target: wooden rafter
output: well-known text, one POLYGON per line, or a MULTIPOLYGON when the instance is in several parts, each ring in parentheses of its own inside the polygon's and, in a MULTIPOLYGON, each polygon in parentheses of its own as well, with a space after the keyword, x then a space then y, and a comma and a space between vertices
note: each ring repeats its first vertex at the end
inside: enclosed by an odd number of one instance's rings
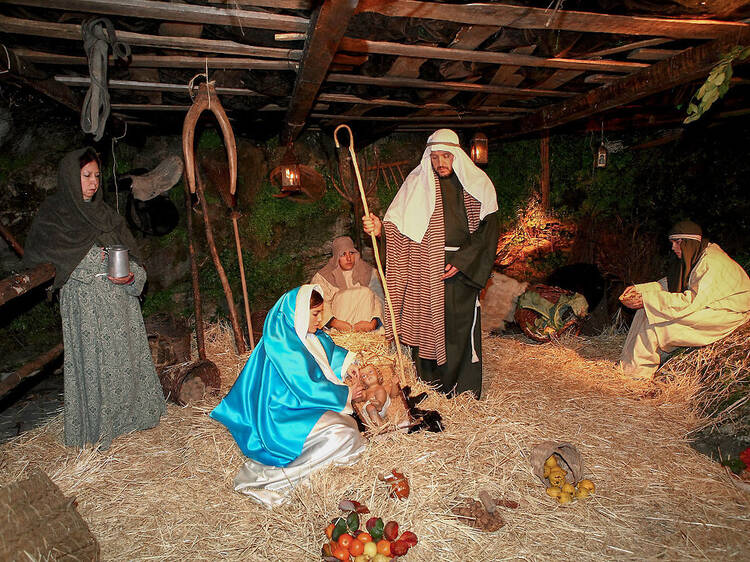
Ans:
POLYGON ((639 72, 620 79, 610 84, 590 91, 577 97, 555 105, 545 107, 527 116, 509 123, 508 128, 496 137, 503 138, 551 128, 628 103, 705 76, 722 55, 738 44, 748 44, 750 40, 750 28, 740 33, 731 33, 724 37, 687 50, 667 60, 661 61, 639 72))
POLYGON ((311 23, 293 90, 281 137, 285 144, 294 140, 300 133, 334 57, 349 21, 353 15, 357 5, 357 0, 327 0, 314 13, 311 23))
MULTIPOLYGON (((663 38, 651 39, 628 43, 616 47, 599 50, 585 55, 579 58, 591 58, 608 56, 641 48, 656 46, 672 41, 671 39, 663 38)), ((564 70, 558 70, 546 79, 535 86, 541 88, 555 89, 573 80, 584 73, 580 71, 564 70)))
MULTIPOLYGON (((187 96, 189 95, 189 89, 187 84, 166 83, 110 79, 108 82, 108 88, 113 89, 152 92, 155 91, 181 93, 187 96)), ((88 87, 91 82, 90 77, 66 76, 55 76, 54 81, 71 86, 84 87, 88 87)), ((264 95, 248 89, 241 88, 216 87, 216 93, 220 95, 259 96, 264 95)))
MULTIPOLYGON (((517 72, 521 67, 517 65, 501 65, 495 72, 488 83, 491 85, 497 85, 515 87, 519 85, 525 77, 517 72)), ((491 105, 500 105, 510 97, 497 95, 485 96, 478 94, 473 97, 469 104, 470 108, 485 103, 491 105)), ((537 45, 515 47, 511 52, 518 54, 532 54, 537 45)))
MULTIPOLYGON (((217 40, 187 37, 161 36, 150 35, 118 30, 114 32, 118 40, 125 42, 132 46, 141 46, 205 52, 207 53, 252 56, 290 60, 298 60, 301 56, 301 50, 253 46, 226 40, 217 40)), ((80 25, 21 19, 0 15, 0 28, 3 32, 60 39, 65 39, 82 42, 81 29, 80 25)))
POLYGON ((503 94, 510 94, 520 97, 538 97, 542 96, 555 97, 575 97, 576 93, 553 90, 518 88, 467 83, 463 82, 437 82, 419 79, 392 77, 377 77, 343 74, 330 74, 326 81, 341 83, 371 85, 389 87, 405 87, 429 90, 443 90, 466 91, 478 93, 503 94))
POLYGON ((504 26, 521 29, 544 29, 629 35, 645 35, 689 39, 713 39, 729 32, 742 30, 747 24, 712 20, 664 18, 605 14, 567 10, 550 11, 546 9, 512 5, 475 3, 458 5, 410 0, 361 0, 358 12, 374 12, 393 17, 423 18, 469 24, 504 26))
POLYGON ((306 18, 271 13, 264 11, 254 11, 231 8, 220 8, 190 4, 149 0, 0 0, 0 3, 52 9, 71 10, 102 14, 174 21, 287 31, 306 31, 309 23, 306 18))
POLYGON ((310 10, 313 4, 313 0, 211 0, 206 4, 214 4, 228 6, 237 6, 242 7, 246 6, 267 7, 279 9, 298 10, 310 10))
POLYGON ((488 123, 493 122, 506 121, 514 118, 512 116, 504 115, 461 115, 457 114, 452 116, 426 116, 422 115, 416 116, 374 116, 362 115, 358 116, 350 115, 340 115, 311 113, 310 117, 316 119, 326 119, 332 122, 353 121, 396 122, 440 123, 449 122, 484 122, 488 123))
MULTIPOLYGON (((209 69, 246 69, 285 70, 296 71, 298 63, 291 61, 226 57, 199 57, 174 55, 170 56, 152 55, 132 55, 129 66, 132 67, 169 68, 204 68, 207 63, 209 69)), ((88 65, 86 57, 82 57, 43 52, 20 48, 12 50, 17 56, 36 64, 65 65, 88 65)), ((110 55, 109 60, 110 66, 116 62, 110 55)))
POLYGON ((345 38, 341 41, 340 50, 363 53, 372 53, 449 60, 456 60, 494 64, 511 64, 521 66, 556 68, 575 70, 584 70, 618 72, 627 73, 646 67, 643 63, 555 58, 546 58, 514 53, 476 51, 416 45, 408 45, 397 43, 359 39, 345 38))

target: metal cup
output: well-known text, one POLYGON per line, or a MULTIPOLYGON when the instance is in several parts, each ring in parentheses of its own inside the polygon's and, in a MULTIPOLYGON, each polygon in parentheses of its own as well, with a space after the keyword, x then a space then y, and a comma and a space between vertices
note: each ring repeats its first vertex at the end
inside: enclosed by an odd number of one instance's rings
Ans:
POLYGON ((108 276, 111 278, 119 279, 127 277, 130 273, 128 248, 122 245, 114 245, 107 248, 108 260, 108 276))

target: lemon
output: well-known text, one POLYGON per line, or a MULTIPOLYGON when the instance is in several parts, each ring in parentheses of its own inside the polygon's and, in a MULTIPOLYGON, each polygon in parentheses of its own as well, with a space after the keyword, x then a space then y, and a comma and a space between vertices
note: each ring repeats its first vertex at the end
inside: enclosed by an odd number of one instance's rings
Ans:
POLYGON ((550 474, 550 467, 546 466, 544 467, 543 476, 544 478, 548 478, 550 474))
POLYGON ((581 499, 587 498, 590 494, 590 493, 588 489, 583 487, 579 487, 575 492, 575 497, 581 499))
POLYGON ((551 497, 555 498, 559 498, 561 494, 561 489, 558 487, 553 487, 555 486, 546 488, 546 493, 551 497))
POLYGON ((551 468, 559 465, 558 464, 556 458, 553 454, 551 456, 547 458, 544 464, 544 467, 548 467, 551 468))
POLYGON ((549 476, 549 481, 552 486, 561 487, 565 482, 565 477, 566 473, 562 468, 556 467, 551 470, 549 476))
POLYGON ((581 488, 586 488, 589 492, 593 493, 595 490, 595 486, 593 482, 587 479, 585 479, 580 481, 578 485, 580 489, 581 488))
POLYGON ((563 492, 568 493, 572 495, 574 494, 576 490, 574 486, 571 484, 566 482, 562 487, 561 490, 563 492))
POLYGON ((571 494, 563 492, 561 492, 559 497, 558 498, 558 502, 561 504, 565 504, 569 503, 573 501, 571 494))

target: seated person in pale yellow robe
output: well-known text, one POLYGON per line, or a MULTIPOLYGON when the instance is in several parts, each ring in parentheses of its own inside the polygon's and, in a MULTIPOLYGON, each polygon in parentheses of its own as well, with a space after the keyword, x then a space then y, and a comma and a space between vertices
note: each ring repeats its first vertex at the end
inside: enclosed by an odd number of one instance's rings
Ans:
POLYGON ((679 268, 662 280, 629 287, 619 298, 624 305, 637 310, 621 355, 621 367, 625 374, 638 379, 651 379, 663 360, 678 347, 704 346, 722 339, 750 319, 750 279, 747 273, 718 246, 703 237, 701 226, 689 221, 683 221, 674 226, 669 235, 673 250, 679 261, 679 268))
POLYGON ((362 260, 350 237, 343 236, 334 239, 331 259, 313 278, 310 283, 320 285, 324 294, 324 302, 323 325, 343 331, 369 332, 382 329, 383 307, 383 290, 376 271, 372 266, 362 260))

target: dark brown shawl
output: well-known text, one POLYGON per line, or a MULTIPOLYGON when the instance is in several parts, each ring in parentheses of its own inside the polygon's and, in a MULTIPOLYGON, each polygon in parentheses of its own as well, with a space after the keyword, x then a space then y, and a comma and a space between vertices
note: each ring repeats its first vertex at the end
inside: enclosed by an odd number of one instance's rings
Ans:
POLYGON ((104 202, 101 186, 89 202, 84 202, 81 187, 79 159, 87 149, 82 149, 65 154, 58 166, 58 190, 43 202, 33 222, 25 243, 24 266, 29 267, 42 263, 52 262, 56 269, 56 276, 52 289, 58 289, 63 285, 94 244, 105 246, 120 244, 127 246, 131 257, 137 259, 137 245, 123 218, 104 202))

